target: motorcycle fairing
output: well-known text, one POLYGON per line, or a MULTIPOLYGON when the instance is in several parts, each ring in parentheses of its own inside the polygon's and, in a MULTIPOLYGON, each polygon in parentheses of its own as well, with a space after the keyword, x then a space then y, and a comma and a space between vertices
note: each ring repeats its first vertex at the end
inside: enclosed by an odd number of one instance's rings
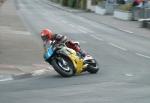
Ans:
POLYGON ((52 48, 50 46, 47 50, 47 52, 45 52, 44 57, 45 60, 49 59, 53 54, 54 52, 52 48))
POLYGON ((84 62, 82 58, 80 58, 74 50, 69 48, 66 48, 62 50, 64 50, 64 51, 69 57, 72 61, 76 69, 76 74, 80 74, 83 70, 84 66, 84 62))

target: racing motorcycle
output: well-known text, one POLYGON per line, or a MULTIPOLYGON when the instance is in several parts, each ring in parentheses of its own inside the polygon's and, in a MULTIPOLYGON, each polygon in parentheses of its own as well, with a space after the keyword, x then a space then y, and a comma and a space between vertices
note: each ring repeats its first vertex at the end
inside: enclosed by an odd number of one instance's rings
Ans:
POLYGON ((44 55, 44 59, 51 65, 52 65, 52 66, 56 72, 58 72, 61 76, 66 77, 70 77, 74 75, 78 75, 82 73, 83 72, 88 71, 89 73, 96 74, 99 70, 99 69, 98 65, 96 61, 93 57, 89 55, 83 59, 80 55, 80 54, 76 52, 76 51, 72 49, 67 47, 65 44, 66 43, 56 44, 55 41, 52 41, 46 51, 44 55))

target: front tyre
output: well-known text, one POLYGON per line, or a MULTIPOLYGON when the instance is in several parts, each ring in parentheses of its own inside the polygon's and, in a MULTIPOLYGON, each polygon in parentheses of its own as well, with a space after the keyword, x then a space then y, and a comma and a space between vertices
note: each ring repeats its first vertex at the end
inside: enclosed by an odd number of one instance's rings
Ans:
POLYGON ((58 72, 61 76, 66 77, 70 77, 74 75, 75 73, 75 69, 73 64, 69 57, 62 55, 55 57, 51 62, 51 64, 57 73, 58 72))
POLYGON ((86 69, 89 73, 94 74, 96 74, 99 70, 98 64, 97 64, 96 60, 93 59, 91 60, 86 61, 88 62, 88 65, 86 69))

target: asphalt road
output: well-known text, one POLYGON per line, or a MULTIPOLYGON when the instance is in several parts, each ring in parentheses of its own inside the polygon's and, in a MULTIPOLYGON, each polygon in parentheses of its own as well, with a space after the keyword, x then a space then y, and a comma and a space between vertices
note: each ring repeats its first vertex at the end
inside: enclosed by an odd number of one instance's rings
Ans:
POLYGON ((76 13, 70 13, 54 7, 49 5, 47 0, 15 0, 15 4, 18 12, 23 21, 30 32, 32 32, 31 36, 36 38, 38 42, 40 38, 39 33, 42 28, 50 28, 56 33, 60 33, 68 35, 71 38, 80 42, 82 48, 83 48, 96 58, 99 64, 101 69, 99 73, 95 75, 93 75, 86 73, 82 75, 69 78, 62 78, 54 72, 50 74, 32 78, 4 82, 0 82, 0 102, 3 103, 71 103, 122 103, 150 103, 150 83, 149 79, 150 73, 149 66, 150 68, 150 45, 150 39, 148 38, 138 36, 123 32, 109 27, 78 16, 76 13))

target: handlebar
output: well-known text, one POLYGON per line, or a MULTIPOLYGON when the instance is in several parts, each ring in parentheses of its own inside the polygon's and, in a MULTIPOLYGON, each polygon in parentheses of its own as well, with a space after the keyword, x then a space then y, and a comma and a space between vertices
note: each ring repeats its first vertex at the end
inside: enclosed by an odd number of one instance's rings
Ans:
POLYGON ((55 39, 53 42, 52 40, 50 44, 53 49, 54 50, 59 49, 63 46, 67 46, 66 45, 65 43, 56 43, 55 39))

